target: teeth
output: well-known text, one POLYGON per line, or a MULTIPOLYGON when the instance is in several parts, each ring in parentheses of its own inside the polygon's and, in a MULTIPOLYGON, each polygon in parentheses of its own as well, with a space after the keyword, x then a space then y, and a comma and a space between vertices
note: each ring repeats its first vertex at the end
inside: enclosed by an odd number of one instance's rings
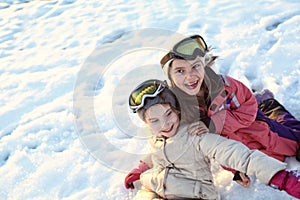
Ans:
POLYGON ((196 81, 191 83, 185 84, 187 88, 193 89, 197 86, 198 82, 199 81, 196 81))
POLYGON ((197 83, 197 81, 195 81, 191 83, 186 84, 189 86, 191 86, 197 83))

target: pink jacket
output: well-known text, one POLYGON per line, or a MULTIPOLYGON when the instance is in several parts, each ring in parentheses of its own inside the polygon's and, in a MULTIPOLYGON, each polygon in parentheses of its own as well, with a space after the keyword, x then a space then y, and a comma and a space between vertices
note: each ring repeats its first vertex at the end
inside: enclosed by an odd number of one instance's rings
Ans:
POLYGON ((277 133, 271 131, 268 124, 266 122, 256 119, 258 108, 255 96, 252 93, 243 83, 228 76, 224 76, 225 87, 212 101, 208 109, 207 113, 214 125, 216 133, 220 133, 222 136, 242 142, 251 149, 257 149, 279 160, 283 161, 286 156, 294 156, 298 146, 297 142, 285 138, 279 137, 277 133))

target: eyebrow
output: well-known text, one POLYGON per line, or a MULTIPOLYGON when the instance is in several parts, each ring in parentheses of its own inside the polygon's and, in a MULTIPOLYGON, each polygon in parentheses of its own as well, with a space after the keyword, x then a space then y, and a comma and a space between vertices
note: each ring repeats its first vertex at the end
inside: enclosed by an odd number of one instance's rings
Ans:
MULTIPOLYGON (((190 63, 190 66, 192 66, 197 63, 202 63, 200 64, 204 66, 203 62, 201 60, 197 60, 192 63, 190 63)), ((178 66, 180 67, 173 68, 173 70, 176 70, 186 68, 184 67, 178 66)))
POLYGON ((197 60, 194 62, 190 64, 193 65, 200 62, 203 66, 204 65, 202 61, 200 60, 201 59, 197 60))
POLYGON ((176 70, 184 69, 184 67, 177 67, 172 69, 174 70, 172 71, 178 71, 176 70))

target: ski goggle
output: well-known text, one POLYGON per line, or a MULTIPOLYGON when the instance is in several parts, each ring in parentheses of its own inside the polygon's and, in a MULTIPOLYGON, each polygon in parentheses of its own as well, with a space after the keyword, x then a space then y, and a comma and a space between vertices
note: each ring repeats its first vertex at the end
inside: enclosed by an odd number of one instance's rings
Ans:
POLYGON ((177 43, 170 52, 165 55, 161 60, 160 63, 162 67, 169 61, 175 58, 191 60, 194 60, 197 56, 204 57, 207 52, 209 51, 208 47, 203 38, 199 35, 196 35, 189 37, 182 40, 177 43))
POLYGON ((145 103, 145 99, 149 97, 155 97, 164 90, 167 86, 165 82, 159 80, 153 79, 144 82, 138 86, 132 91, 129 97, 129 105, 131 110, 135 113, 144 106, 145 103))

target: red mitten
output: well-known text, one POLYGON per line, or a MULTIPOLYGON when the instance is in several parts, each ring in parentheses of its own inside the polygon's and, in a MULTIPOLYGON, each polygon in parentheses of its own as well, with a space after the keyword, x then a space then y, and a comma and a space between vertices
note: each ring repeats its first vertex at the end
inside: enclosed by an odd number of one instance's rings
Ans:
POLYGON ((288 171, 282 170, 273 176, 269 184, 270 184, 271 187, 281 190, 284 190, 289 194, 295 197, 300 198, 300 188, 299 175, 299 171, 288 171))
POLYGON ((125 178, 124 184, 127 190, 128 189, 134 189, 133 181, 134 183, 135 181, 140 179, 140 174, 149 169, 148 165, 145 163, 141 161, 140 162, 140 163, 138 167, 138 168, 133 169, 125 178))

